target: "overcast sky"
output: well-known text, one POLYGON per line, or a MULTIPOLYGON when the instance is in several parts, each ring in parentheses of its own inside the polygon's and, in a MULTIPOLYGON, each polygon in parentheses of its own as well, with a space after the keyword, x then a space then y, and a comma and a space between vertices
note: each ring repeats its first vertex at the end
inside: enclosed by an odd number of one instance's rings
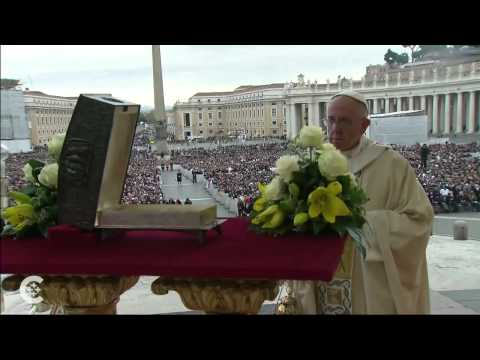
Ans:
MULTIPOLYGON (((306 80, 316 81, 323 83, 327 78, 334 82, 339 74, 348 78, 361 79, 368 64, 383 64, 383 57, 388 48, 398 52, 405 51, 400 45, 297 45, 290 46, 266 45, 184 45, 168 46, 161 46, 165 103, 168 108, 177 100, 186 100, 196 92, 205 91, 230 91, 241 85, 257 85, 295 80, 299 73, 303 73, 306 80)), ((1 45, 1 77, 20 79, 25 87, 50 94, 64 96, 77 96, 81 93, 109 93, 118 98, 153 107, 152 51, 150 45, 33 45, 1 45)))

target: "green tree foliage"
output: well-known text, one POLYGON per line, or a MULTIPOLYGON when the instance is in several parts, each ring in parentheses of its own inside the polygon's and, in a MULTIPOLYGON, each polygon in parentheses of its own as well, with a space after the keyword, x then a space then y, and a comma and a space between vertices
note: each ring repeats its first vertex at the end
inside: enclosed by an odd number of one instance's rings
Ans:
POLYGON ((388 49, 388 50, 384 56, 384 60, 390 65, 397 64, 401 65, 407 63, 409 60, 408 54, 406 53, 399 54, 395 52, 390 49, 388 49))

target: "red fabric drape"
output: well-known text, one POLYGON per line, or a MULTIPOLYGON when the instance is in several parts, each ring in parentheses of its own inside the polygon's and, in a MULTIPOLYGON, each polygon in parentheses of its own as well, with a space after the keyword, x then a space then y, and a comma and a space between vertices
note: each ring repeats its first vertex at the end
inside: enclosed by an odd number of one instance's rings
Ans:
POLYGON ((18 239, 4 238, 0 240, 0 271, 4 274, 16 273, 77 274, 146 275, 155 275, 169 277, 192 277, 215 278, 323 280, 328 281, 332 279, 341 257, 344 241, 336 235, 328 235, 320 237, 297 235, 290 235, 276 238, 258 235, 248 230, 247 219, 235 218, 229 220, 222 225, 223 234, 219 235, 214 231, 208 232, 207 241, 204 245, 198 244, 195 234, 159 231, 130 231, 121 236, 101 241, 94 233, 82 232, 72 227, 63 225, 51 228, 49 239, 39 238, 18 239))

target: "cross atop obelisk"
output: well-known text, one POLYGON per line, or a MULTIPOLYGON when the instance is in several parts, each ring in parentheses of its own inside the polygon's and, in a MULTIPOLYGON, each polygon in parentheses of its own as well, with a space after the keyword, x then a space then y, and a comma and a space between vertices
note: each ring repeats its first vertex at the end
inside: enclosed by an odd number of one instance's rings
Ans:
POLYGON ((152 45, 153 69, 154 97, 154 103, 155 107, 154 111, 156 135, 156 141, 152 149, 159 154, 168 156, 169 154, 167 142, 167 121, 165 111, 162 72, 161 62, 160 45, 152 45))

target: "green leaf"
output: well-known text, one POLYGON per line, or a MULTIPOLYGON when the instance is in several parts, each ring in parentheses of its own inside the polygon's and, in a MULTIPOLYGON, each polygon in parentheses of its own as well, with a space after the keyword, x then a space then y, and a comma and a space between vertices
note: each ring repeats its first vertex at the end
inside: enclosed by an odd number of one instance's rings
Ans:
POLYGON ((5 225, 0 236, 12 236, 16 234, 16 232, 13 225, 9 224, 5 225))
POLYGON ((37 191, 37 187, 33 185, 27 185, 27 186, 21 189, 20 191, 25 194, 31 197, 35 196, 37 191))
POLYGON ((38 235, 38 230, 36 224, 32 224, 30 225, 24 226, 21 230, 17 231, 16 236, 18 238, 22 238, 38 235))
POLYGON ((314 235, 318 235, 325 229, 326 225, 327 224, 323 221, 313 221, 312 223, 313 227, 313 231, 314 235))
POLYGON ((12 191, 14 192, 8 192, 8 196, 14 199, 17 203, 18 204, 32 204, 32 200, 31 197, 21 192, 12 191))
POLYGON ((298 186, 298 185, 293 182, 291 182, 288 187, 289 192, 293 199, 298 199, 299 193, 300 195, 300 190, 298 186))
POLYGON ((279 202, 279 206, 282 211, 289 214, 294 212, 295 211, 296 201, 295 201, 291 199, 287 199, 279 202))
POLYGON ((45 163, 39 161, 34 159, 32 159, 27 162, 32 168, 33 169, 39 168, 43 168, 45 165, 45 163))

